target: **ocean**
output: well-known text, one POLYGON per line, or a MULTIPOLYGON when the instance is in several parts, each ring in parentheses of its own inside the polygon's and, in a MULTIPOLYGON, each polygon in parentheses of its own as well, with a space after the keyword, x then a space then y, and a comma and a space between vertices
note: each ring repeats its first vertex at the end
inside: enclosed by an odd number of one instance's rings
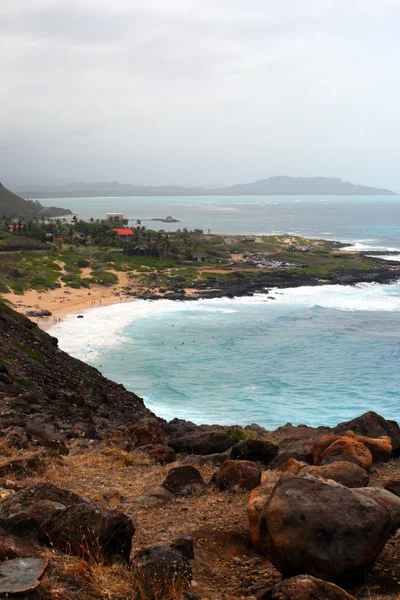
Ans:
MULTIPOLYGON (((81 320, 72 314, 49 330, 59 339, 60 347, 97 368, 107 377, 117 381, 144 398, 147 406, 164 419, 184 418, 199 423, 259 424, 271 430, 283 424, 333 425, 372 409, 386 417, 400 421, 400 282, 390 285, 322 286, 270 291, 247 298, 175 302, 166 300, 129 302, 87 310, 81 320)), ((80 215, 91 209, 94 218, 101 213, 118 211, 139 219, 137 207, 146 205, 148 216, 187 216, 180 226, 230 233, 254 233, 291 232, 316 238, 333 239, 356 244, 359 249, 400 250, 400 199, 396 197, 307 199, 281 198, 251 199, 251 206, 246 206, 246 198, 199 198, 188 205, 188 199, 134 199, 81 199, 80 215)), ((57 201, 60 206, 78 206, 78 199, 57 201)))

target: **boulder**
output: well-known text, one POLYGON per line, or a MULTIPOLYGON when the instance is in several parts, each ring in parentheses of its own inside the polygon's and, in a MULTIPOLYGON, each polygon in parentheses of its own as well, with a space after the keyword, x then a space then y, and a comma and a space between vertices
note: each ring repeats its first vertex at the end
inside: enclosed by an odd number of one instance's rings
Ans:
POLYGON ((143 452, 151 457, 159 463, 163 465, 171 463, 176 460, 176 454, 174 450, 169 446, 158 444, 151 444, 149 445, 141 446, 136 449, 137 452, 143 452))
POLYGON ((400 498, 386 489, 381 488, 377 487, 366 487, 355 490, 362 494, 371 498, 377 502, 383 504, 389 511, 391 515, 392 519, 392 530, 397 530, 400 526, 400 498))
POLYGON ((400 453, 400 427, 395 421, 386 419, 373 411, 370 411, 350 421, 339 423, 334 430, 334 433, 341 435, 345 434, 349 429, 357 434, 373 438, 379 438, 383 436, 387 436, 391 438, 392 443, 393 453, 397 457, 400 453))
POLYGON ((9 560, 0 564, 0 594, 5 595, 23 594, 35 590, 40 584, 40 579, 46 569, 48 563, 47 559, 41 558, 18 558, 9 560))
POLYGON ((314 466, 299 462, 294 459, 289 459, 282 467, 282 472, 291 473, 300 476, 311 475, 316 477, 320 477, 340 483, 349 488, 358 488, 368 485, 369 479, 367 471, 359 466, 346 461, 336 461, 330 464, 318 466, 314 466))
POLYGON ((329 456, 337 456, 344 455, 351 456, 360 461, 362 467, 368 469, 372 464, 372 457, 371 453, 365 445, 352 438, 344 436, 326 435, 319 439, 314 445, 312 449, 313 459, 314 465, 320 465, 323 459, 329 456))
POLYGON ((220 465, 231 457, 231 453, 229 448, 227 452, 205 455, 197 455, 191 454, 182 456, 179 460, 180 465, 191 465, 195 467, 200 467, 206 465, 215 466, 220 465))
POLYGON ((258 521, 262 510, 268 501, 271 495, 271 490, 263 487, 257 487, 251 491, 249 498, 247 509, 247 516, 249 527, 251 540, 254 548, 259 552, 261 552, 261 547, 259 537, 258 521))
POLYGON ((282 475, 274 489, 269 501, 262 510, 259 520, 259 538, 262 551, 285 577, 306 573, 325 580, 336 582, 347 581, 361 575, 372 565, 381 552, 390 533, 392 525, 391 514, 385 506, 353 489, 349 489, 337 483, 327 481, 308 476, 282 475))
POLYGON ((39 541, 62 551, 78 555, 96 556, 107 559, 117 556, 121 557, 128 562, 135 528, 132 521, 124 514, 104 509, 92 503, 88 502, 69 506, 63 510, 56 512, 42 524, 38 537, 39 541))
POLYGON ((231 457, 233 460, 237 460, 260 461, 267 465, 269 463, 276 457, 279 451, 279 446, 273 442, 267 440, 255 439, 249 439, 233 446, 231 453, 231 457))
POLYGON ((140 550, 135 556, 132 562, 132 568, 134 575, 135 582, 139 589, 141 596, 147 600, 172 600, 181 596, 183 591, 188 589, 192 579, 192 570, 189 561, 179 552, 168 546, 152 546, 140 550))
POLYGON ((162 487, 155 487, 147 490, 138 497, 137 497, 135 502, 140 506, 145 507, 156 508, 164 506, 168 504, 174 500, 175 496, 166 489, 162 487))
POLYGON ((163 488, 173 494, 181 495, 185 495, 193 493, 198 485, 199 486, 205 485, 203 479, 199 471, 194 467, 190 465, 185 465, 173 468, 169 471, 162 485, 163 488))
POLYGON ((181 435, 179 431, 169 437, 168 443, 176 452, 183 453, 190 453, 204 455, 219 453, 224 452, 233 446, 233 441, 226 432, 218 427, 210 426, 201 426, 193 431, 189 431, 181 435))
POLYGON ((281 452, 306 453, 310 453, 314 443, 324 435, 331 433, 331 429, 326 427, 319 427, 315 428, 304 425, 293 426, 289 423, 273 431, 270 438, 278 443, 281 452))
POLYGON ((385 489, 386 489, 395 495, 400 497, 400 480, 391 479, 386 481, 384 485, 385 489))
POLYGON ((392 444, 390 436, 384 436, 377 438, 373 438, 357 434, 350 430, 345 433, 346 437, 351 437, 361 443, 368 448, 371 453, 374 462, 388 462, 392 455, 392 444))
POLYGON ((252 490, 261 484, 261 471, 257 465, 250 461, 239 461, 231 460, 229 461, 225 461, 217 472, 215 472, 212 478, 211 483, 215 484, 220 490, 232 490, 236 489, 245 490, 252 490))
POLYGON ((357 600, 345 591, 334 584, 308 575, 299 575, 286 579, 274 587, 267 595, 263 597, 265 600, 269 599, 274 600, 357 600))

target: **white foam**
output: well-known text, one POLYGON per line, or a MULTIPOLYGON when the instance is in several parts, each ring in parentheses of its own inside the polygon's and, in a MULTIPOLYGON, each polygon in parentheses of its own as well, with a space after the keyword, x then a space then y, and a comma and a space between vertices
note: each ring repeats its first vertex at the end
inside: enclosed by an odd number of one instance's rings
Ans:
POLYGON ((396 247, 381 246, 377 245, 370 244, 376 240, 360 240, 354 242, 353 245, 347 246, 340 249, 343 251, 355 251, 359 252, 364 251, 389 251, 387 252, 396 251, 400 251, 400 248, 396 247))
POLYGON ((389 261, 400 261, 400 255, 376 255, 370 254, 372 255, 368 255, 369 257, 376 258, 389 261))

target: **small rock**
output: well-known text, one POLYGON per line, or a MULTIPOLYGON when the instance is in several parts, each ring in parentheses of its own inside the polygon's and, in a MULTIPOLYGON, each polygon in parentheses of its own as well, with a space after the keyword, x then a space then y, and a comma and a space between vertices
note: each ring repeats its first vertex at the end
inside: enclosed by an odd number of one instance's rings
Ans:
POLYGON ((155 508, 164 506, 170 503, 175 499, 175 495, 170 492, 166 489, 162 487, 154 487, 146 491, 138 497, 137 497, 135 501, 139 506, 155 508))
POLYGON ((178 551, 189 560, 194 560, 194 547, 193 538, 190 536, 185 536, 181 535, 174 539, 170 544, 171 548, 178 551))
POLYGON ((196 486, 204 484, 201 474, 196 468, 189 465, 186 465, 173 468, 169 471, 162 485, 163 489, 164 488, 173 494, 182 495, 190 494, 194 492, 196 486))
POLYGON ((143 597, 147 600, 172 600, 180 596, 189 586, 192 579, 192 571, 189 561, 179 552, 168 546, 153 546, 143 549, 138 552, 132 561, 132 565, 135 576, 135 580, 143 597))
POLYGON ((252 439, 247 440, 235 445, 232 449, 231 454, 231 459, 236 460, 260 461, 266 464, 270 463, 277 455, 279 451, 279 446, 275 443, 268 440, 252 439))
POLYGON ((260 485, 261 481, 261 471, 257 465, 250 461, 239 461, 231 460, 223 463, 221 467, 213 476, 211 482, 217 486, 221 490, 237 489, 246 490, 251 490, 260 485))

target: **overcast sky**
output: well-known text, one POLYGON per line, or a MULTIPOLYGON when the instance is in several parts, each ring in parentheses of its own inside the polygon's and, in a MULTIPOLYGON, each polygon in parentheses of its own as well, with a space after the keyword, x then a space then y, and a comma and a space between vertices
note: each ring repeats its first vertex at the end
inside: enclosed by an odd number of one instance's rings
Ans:
POLYGON ((112 180, 142 184, 195 184, 247 182, 277 174, 297 176, 336 176, 357 183, 400 189, 399 147, 400 143, 400 0, 14 0, 0 2, 0 180, 40 181, 65 180, 112 180))

